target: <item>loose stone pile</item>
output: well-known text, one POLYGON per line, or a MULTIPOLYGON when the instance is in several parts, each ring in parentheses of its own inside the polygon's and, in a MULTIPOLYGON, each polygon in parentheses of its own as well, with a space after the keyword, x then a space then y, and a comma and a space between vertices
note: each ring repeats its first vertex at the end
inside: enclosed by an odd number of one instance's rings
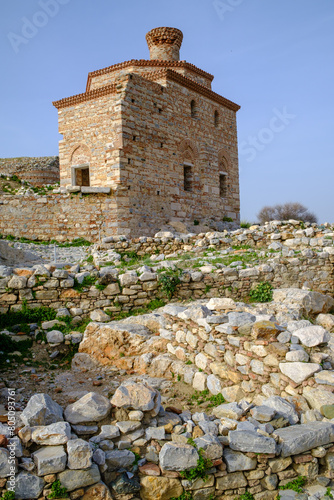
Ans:
POLYGON ((35 394, 20 415, 21 424, 16 437, 10 437, 6 425, 1 424, 0 471, 0 486, 5 491, 10 472, 7 463, 10 447, 15 446, 17 471, 15 491, 17 499, 44 499, 51 493, 53 484, 57 481, 66 489, 72 499, 83 499, 140 498, 149 500, 179 497, 186 490, 197 500, 215 498, 231 500, 247 491, 253 494, 255 499, 274 499, 280 491, 282 500, 287 492, 276 489, 299 476, 307 476, 309 484, 300 498, 323 498, 334 476, 334 424, 328 418, 300 424, 301 411, 290 402, 279 397, 269 398, 263 405, 255 406, 244 399, 236 403, 222 404, 215 408, 210 416, 202 412, 193 413, 172 408, 162 409, 160 393, 143 382, 136 383, 129 379, 117 389, 110 401, 105 397, 92 392, 63 409, 46 394, 35 394), (196 469, 200 457, 209 460, 205 477, 187 480, 182 472, 196 469))

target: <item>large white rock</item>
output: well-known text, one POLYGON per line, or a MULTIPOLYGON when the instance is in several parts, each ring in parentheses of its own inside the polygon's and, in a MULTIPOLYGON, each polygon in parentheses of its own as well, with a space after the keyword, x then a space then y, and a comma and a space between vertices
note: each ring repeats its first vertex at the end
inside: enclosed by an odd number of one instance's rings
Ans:
POLYGON ((93 321, 104 323, 109 322, 110 320, 110 316, 107 315, 104 311, 100 309, 96 309, 90 313, 90 319, 93 321))
POLYGON ((159 460, 161 468, 165 470, 178 471, 187 470, 193 468, 197 466, 197 461, 199 457, 197 450, 192 446, 187 444, 167 443, 163 445, 159 454, 159 460))
POLYGON ((284 363, 279 363, 279 368, 282 373, 286 376, 290 378, 291 380, 297 384, 300 384, 315 373, 321 370, 321 366, 317 363, 292 362, 288 362, 284 363))
POLYGON ((311 408, 320 411, 321 407, 325 405, 334 405, 334 394, 330 392, 323 389, 306 386, 303 390, 303 396, 307 401, 311 408))
POLYGON ((133 410, 149 411, 157 409, 158 405, 160 410, 161 398, 160 393, 143 382, 137 383, 130 380, 123 383, 116 391, 110 402, 115 406, 133 410))
POLYGON ((297 330, 293 332, 293 335, 297 337, 303 345, 309 347, 313 347, 325 343, 329 342, 330 336, 328 332, 322 326, 318 325, 313 325, 311 326, 305 327, 297 330))
POLYGON ((207 387, 211 394, 216 395, 220 393, 221 393, 222 388, 221 384, 221 380, 219 378, 212 374, 210 374, 207 378, 207 387))
POLYGON ((64 335, 61 331, 55 330, 53 330, 46 333, 48 343, 54 344, 61 343, 64 341, 64 335))
POLYGON ((31 440, 35 443, 41 445, 59 445, 64 444, 70 439, 71 435, 71 427, 69 423, 65 422, 56 422, 58 423, 51 424, 47 426, 39 426, 31 428, 31 440))
POLYGON ((33 453, 33 459, 35 464, 37 468, 37 474, 41 476, 49 474, 53 474, 64 470, 66 466, 67 456, 64 450, 63 446, 47 446, 40 449, 33 453))
POLYGON ((273 290, 273 298, 274 302, 282 303, 290 305, 298 305, 307 316, 311 314, 327 313, 334 305, 334 301, 332 297, 317 292, 313 292, 306 290, 302 290, 295 288, 283 288, 273 290))
POLYGON ((72 439, 67 442, 68 463, 67 464, 69 469, 86 469, 92 466, 92 460, 93 450, 91 444, 86 441, 82 439, 72 439))
POLYGON ((32 396, 29 401, 26 407, 23 411, 21 415, 22 422, 26 425, 34 426, 47 425, 64 420, 63 417, 63 411, 60 405, 53 401, 49 395, 41 393, 32 396))
POLYGON ((65 410, 65 416, 66 420, 72 424, 79 424, 89 422, 97 422, 104 419, 109 413, 111 408, 111 404, 107 398, 94 392, 90 392, 74 403, 67 406, 65 410))
POLYGON ((303 424, 279 429, 274 432, 275 436, 278 436, 282 448, 281 455, 284 457, 300 454, 312 449, 334 442, 334 424, 327 422, 313 422, 309 424, 303 424))
POLYGON ((278 396, 272 396, 263 401, 262 404, 269 407, 274 409, 279 417, 283 417, 289 420, 289 423, 292 425, 298 423, 299 419, 298 413, 296 411, 293 405, 287 401, 283 398, 278 396))
POLYGON ((234 300, 229 298, 211 298, 207 304, 207 308, 211 310, 221 311, 222 310, 229 310, 234 309, 236 308, 234 300))
POLYGON ((321 326, 330 331, 334 329, 334 314, 319 314, 316 319, 316 324, 321 326))

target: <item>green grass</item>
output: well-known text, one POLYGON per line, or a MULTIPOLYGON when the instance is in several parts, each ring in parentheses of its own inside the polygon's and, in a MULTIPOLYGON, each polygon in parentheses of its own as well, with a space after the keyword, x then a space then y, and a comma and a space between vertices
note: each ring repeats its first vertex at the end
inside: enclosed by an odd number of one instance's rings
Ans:
POLYGON ((87 247, 92 245, 92 243, 82 237, 73 239, 72 241, 68 241, 61 243, 54 239, 50 240, 40 241, 42 240, 33 240, 23 237, 18 238, 12 235, 4 235, 0 234, 0 239, 5 239, 9 241, 17 241, 23 243, 30 243, 37 245, 48 245, 55 244, 59 247, 74 247, 87 246, 87 247))
POLYGON ((180 472, 181 477, 190 481, 193 481, 200 478, 205 482, 208 478, 207 472, 212 466, 212 460, 208 459, 203 456, 204 451, 201 447, 198 450, 193 438, 188 439, 188 443, 196 448, 199 456, 196 467, 180 472))
POLYGON ((90 286, 94 285, 97 280, 97 277, 95 276, 87 276, 83 279, 82 283, 79 283, 75 277, 74 281, 74 285, 73 288, 74 289, 80 293, 84 291, 85 288, 89 288, 90 286))
POLYGON ((155 299, 151 301, 145 306, 140 308, 133 309, 130 311, 124 311, 117 313, 112 312, 107 310, 105 311, 111 318, 111 319, 116 321, 127 318, 128 317, 140 315, 149 313, 158 308, 162 307, 167 303, 161 299, 155 299))
POLYGON ((225 401, 224 397, 220 393, 216 395, 210 395, 209 389, 208 391, 207 389, 203 391, 195 391, 195 392, 190 398, 188 402, 191 406, 194 402, 198 405, 200 405, 204 403, 210 402, 210 404, 206 406, 209 407, 207 408, 218 406, 224 403, 225 401))
POLYGON ((16 492, 7 490, 2 493, 2 495, 1 499, 4 500, 14 500, 15 498, 15 493, 16 492))
POLYGON ((254 302, 259 302, 263 303, 272 301, 273 295, 273 286, 268 282, 260 282, 254 289, 250 291, 249 296, 251 301, 254 302))
POLYGON ((254 500, 254 496, 251 493, 247 492, 243 494, 236 498, 236 500, 254 500))
POLYGON ((302 493, 303 491, 302 487, 305 485, 306 481, 306 477, 300 476, 299 477, 290 482, 289 482, 286 484, 278 487, 279 489, 284 490, 292 490, 298 493, 302 493))
POLYGON ((65 498, 69 498, 68 497, 67 489, 64 487, 62 487, 60 480, 56 480, 52 485, 51 488, 51 492, 48 496, 49 499, 65 498))
POLYGON ((0 329, 7 328, 14 325, 21 324, 37 323, 39 324, 43 321, 49 321, 55 319, 57 314, 55 310, 51 308, 43 306, 33 309, 29 309, 26 304, 26 302, 23 302, 22 310, 16 312, 0 313, 0 329))

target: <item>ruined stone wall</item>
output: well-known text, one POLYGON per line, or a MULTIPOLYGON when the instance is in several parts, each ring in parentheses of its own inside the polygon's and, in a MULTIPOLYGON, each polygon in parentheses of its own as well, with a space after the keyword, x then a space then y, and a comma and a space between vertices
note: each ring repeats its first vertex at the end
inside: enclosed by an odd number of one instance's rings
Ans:
MULTIPOLYGON (((9 306, 13 310, 21 307, 23 298, 30 304, 43 304, 54 308, 67 307, 77 307, 82 309, 82 314, 86 314, 95 309, 100 308, 115 313, 126 311, 145 306, 154 299, 167 299, 161 287, 158 273, 144 273, 143 278, 127 273, 119 276, 119 282, 112 283, 102 290, 97 289, 94 285, 80 293, 74 289, 74 277, 65 273, 62 278, 58 277, 57 270, 55 276, 27 279, 35 272, 32 270, 26 273, 27 278, 21 283, 10 282, 10 277, 5 277, 0 280, 0 299, 1 311, 5 313, 9 306)), ((301 288, 307 282, 312 283, 312 290, 334 296, 334 282, 332 278, 334 269, 334 254, 330 255, 325 252, 312 258, 286 258, 284 262, 276 265, 269 265, 265 264, 248 269, 229 269, 205 274, 199 271, 182 273, 181 282, 177 287, 173 298, 180 299, 196 299, 208 297, 229 297, 237 300, 245 298, 256 284, 266 281, 270 282, 274 288, 296 287, 301 288)), ((85 226, 86 234, 82 230, 78 235, 87 237, 88 226, 90 232, 98 233, 97 216, 91 223, 87 222, 85 226)), ((63 222, 63 235, 68 222, 63 222)), ((118 251, 122 250, 122 243, 119 243, 118 251)))
POLYGON ((101 235, 107 235, 117 234, 117 210, 115 197, 101 194, 83 196, 63 194, 54 194, 46 196, 20 196, 4 195, 0 201, 0 233, 4 235, 10 234, 19 237, 23 237, 34 240, 55 240, 60 241, 71 240, 75 238, 82 237, 91 241, 98 241, 99 235, 99 228, 101 228, 101 235))
POLYGON ((150 231, 156 230, 171 219, 191 220, 209 218, 221 221, 225 215, 235 220, 239 220, 239 192, 236 123, 235 112, 173 82, 161 81, 165 86, 144 79, 137 75, 131 75, 127 83, 125 102, 122 109, 123 131, 123 148, 121 154, 121 182, 128 187, 129 204, 131 217, 129 224, 132 236, 140 235, 140 228, 150 231), (192 190, 187 192, 184 188, 184 163, 192 165, 192 190), (227 171, 227 193, 225 198, 220 198, 219 187, 219 176, 221 171, 227 171), (191 117, 191 100, 196 102, 196 117, 191 117), (218 127, 214 121, 215 111, 218 111, 218 127))
POLYGON ((59 166, 59 160, 58 156, 53 156, 49 157, 32 157, 10 158, 6 158, 0 159, 0 174, 9 176, 16 175, 22 180, 27 181, 33 185, 40 186, 47 184, 54 184, 60 181, 59 166))

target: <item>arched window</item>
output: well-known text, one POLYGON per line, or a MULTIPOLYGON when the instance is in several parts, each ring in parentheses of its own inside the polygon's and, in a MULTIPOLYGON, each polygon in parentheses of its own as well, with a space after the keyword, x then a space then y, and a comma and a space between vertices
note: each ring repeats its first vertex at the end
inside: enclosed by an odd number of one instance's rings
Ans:
POLYGON ((197 108, 195 100, 192 100, 191 103, 191 116, 192 118, 196 118, 197 116, 197 108))
POLYGON ((218 127, 219 123, 219 114, 217 110, 214 113, 214 123, 215 127, 218 127))
POLYGON ((222 155, 220 155, 219 160, 219 185, 220 197, 222 198, 226 198, 228 194, 228 162, 227 158, 222 155))
POLYGON ((189 163, 184 163, 184 167, 183 165, 184 171, 184 191, 192 191, 193 177, 193 165, 192 165, 189 163))

